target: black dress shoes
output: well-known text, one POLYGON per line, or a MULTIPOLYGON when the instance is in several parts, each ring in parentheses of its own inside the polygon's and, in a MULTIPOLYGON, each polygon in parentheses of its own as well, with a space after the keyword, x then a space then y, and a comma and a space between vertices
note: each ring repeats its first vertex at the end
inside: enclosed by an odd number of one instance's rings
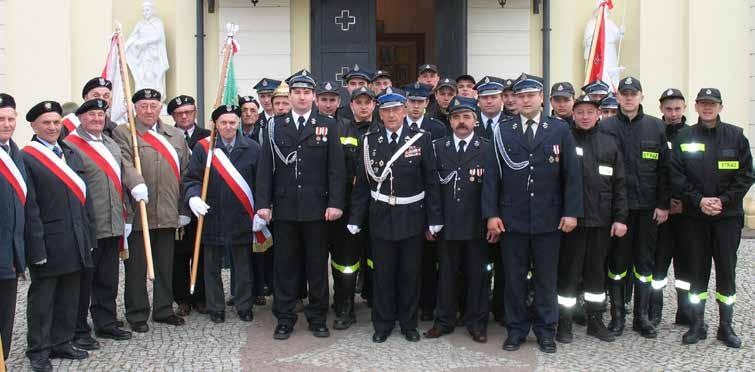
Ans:
POLYGON ((166 318, 160 319, 152 319, 157 323, 162 323, 171 325, 176 326, 181 326, 185 324, 185 320, 182 318, 178 316, 174 315, 171 315, 166 318))
POLYGON ((420 335, 416 329, 412 329, 408 330, 402 330, 401 332, 404 336, 407 341, 412 342, 418 342, 420 339, 420 335))
POLYGON ((288 339, 293 331, 293 327, 288 325, 280 324, 275 328, 274 337, 274 339, 279 340, 284 340, 288 339))
POLYGON ((145 322, 134 322, 136 323, 131 323, 130 326, 134 332, 141 333, 145 333, 149 331, 149 327, 147 323, 145 322))
POLYGON ((252 310, 250 308, 250 310, 239 312, 238 313, 240 320, 244 321, 245 322, 252 322, 254 319, 254 315, 252 310))
POLYGON ((221 311, 219 312, 210 312, 210 320, 214 323, 218 324, 226 322, 225 321, 225 313, 221 311))
POLYGON ((115 327, 111 327, 113 328, 109 328, 96 331, 95 334, 98 338, 103 338, 110 339, 118 341, 128 340, 132 338, 132 333, 128 331, 115 327))
POLYGON ((469 333, 473 340, 474 341, 480 343, 486 343, 487 341, 487 337, 486 332, 480 331, 471 331, 470 329, 469 333))
POLYGON ((318 325, 311 325, 310 324, 309 329, 315 337, 326 338, 330 336, 329 330, 328 329, 326 325, 322 324, 318 325))
POLYGON ((437 326, 434 326, 427 331, 423 333, 424 337, 430 339, 438 338, 444 335, 451 333, 450 331, 446 330, 443 329, 437 326))
POLYGON ((91 351, 100 349, 100 345, 98 341, 91 337, 91 335, 86 335, 82 337, 75 337, 72 343, 77 349, 91 351))
POLYGON ((82 350, 78 350, 73 347, 71 343, 66 344, 51 348, 49 359, 63 359, 80 360, 88 358, 88 352, 82 350))
POLYGON ((387 332, 377 331, 373 334, 372 341, 375 343, 382 343, 386 341, 390 334, 390 332, 387 332))
POLYGON ((520 347, 525 341, 525 339, 523 338, 518 337, 510 335, 509 335, 504 342, 503 346, 503 350, 510 351, 517 351, 520 347))
POLYGON ((30 360, 31 367, 34 372, 51 372, 53 371, 53 367, 49 359, 45 358, 40 358, 42 359, 34 359, 30 360))
POLYGON ((543 337, 538 339, 537 344, 538 342, 538 347, 542 352, 547 353, 555 353, 556 351, 556 344, 553 338, 551 337, 543 337))

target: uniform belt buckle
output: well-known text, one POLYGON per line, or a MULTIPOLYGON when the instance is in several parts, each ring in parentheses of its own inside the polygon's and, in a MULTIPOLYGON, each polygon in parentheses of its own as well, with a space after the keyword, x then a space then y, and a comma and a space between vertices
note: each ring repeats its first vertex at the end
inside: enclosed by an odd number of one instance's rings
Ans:
POLYGON ((388 197, 388 204, 392 206, 396 205, 397 197, 392 195, 388 197))

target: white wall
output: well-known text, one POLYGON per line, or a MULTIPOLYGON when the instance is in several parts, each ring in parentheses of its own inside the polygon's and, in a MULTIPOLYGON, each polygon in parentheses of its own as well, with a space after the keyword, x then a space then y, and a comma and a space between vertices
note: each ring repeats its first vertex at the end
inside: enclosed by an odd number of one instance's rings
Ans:
POLYGON ((751 0, 750 3, 750 58, 750 94, 749 101, 750 99, 749 112, 749 127, 746 132, 751 143, 751 147, 755 149, 755 138, 753 138, 753 134, 755 134, 755 0, 751 0))
POLYGON ((530 14, 531 0, 508 0, 504 8, 501 8, 497 1, 489 0, 468 0, 468 73, 478 79, 485 75, 491 75, 503 78, 517 78, 522 72, 530 71, 530 14))
POLYGON ((6 32, 5 27, 6 7, 5 0, 0 0, 0 92, 3 92, 6 88, 5 76, 6 72, 5 54, 6 54, 5 48, 6 42, 6 32))
MULTIPOLYGON (((241 47, 235 58, 234 63, 237 85, 240 94, 245 95, 254 93, 252 87, 263 77, 281 80, 291 75, 291 9, 289 0, 266 0, 260 1, 255 8, 249 0, 221 0, 219 10, 220 29, 217 36, 221 46, 226 36, 225 23, 232 22, 237 24, 241 27, 235 38, 241 47)), ((218 59, 222 58, 218 50, 218 59)))

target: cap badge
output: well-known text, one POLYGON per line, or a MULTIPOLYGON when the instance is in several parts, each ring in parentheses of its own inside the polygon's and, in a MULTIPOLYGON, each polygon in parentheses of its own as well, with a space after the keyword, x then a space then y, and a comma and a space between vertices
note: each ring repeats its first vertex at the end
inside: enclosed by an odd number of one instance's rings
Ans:
POLYGON ((152 94, 151 90, 147 89, 146 89, 144 94, 145 98, 152 98, 152 94))
POLYGON ((460 105, 460 103, 458 99, 457 98, 454 102, 454 105, 460 105))
POLYGON ((302 72, 302 76, 307 76, 307 71, 305 70, 303 71, 302 72))
POLYGON ((102 102, 101 100, 98 100, 97 103, 98 108, 102 108, 103 107, 102 102))
POLYGON ((667 96, 669 96, 673 95, 674 91, 673 93, 673 89, 669 89, 666 93, 667 96))
POLYGON ((389 94, 393 94, 393 89, 390 87, 389 86, 386 90, 386 93, 389 94))
POLYGON ((631 77, 627 77, 629 78, 625 79, 625 84, 628 84, 630 85, 634 82, 633 81, 631 77))
POLYGON ((326 83, 324 87, 325 87, 326 90, 332 90, 332 86, 329 82, 327 83, 326 83))
POLYGON ((99 83, 101 86, 105 86, 106 84, 105 79, 101 78, 99 78, 99 83))
POLYGON ((262 86, 267 86, 268 84, 267 80, 265 79, 263 79, 262 84, 262 86))
POLYGON ((44 107, 48 110, 52 109, 52 105, 51 102, 45 102, 44 107))
POLYGON ((485 78, 484 82, 487 83, 491 82, 490 81, 489 77, 485 77, 485 78))
POLYGON ((226 105, 226 111, 229 112, 233 111, 233 107, 230 105, 226 105))
POLYGON ((557 88, 558 91, 563 91, 563 89, 564 89, 562 84, 559 84, 557 88))
POLYGON ((182 102, 180 97, 178 99, 177 97, 175 101, 177 105, 181 105, 182 102))
POLYGON ((353 71, 354 69, 354 71, 358 71, 360 70, 359 66, 355 64, 353 71))
POLYGON ((711 90, 709 89, 707 89, 705 93, 709 95, 712 94, 711 90))

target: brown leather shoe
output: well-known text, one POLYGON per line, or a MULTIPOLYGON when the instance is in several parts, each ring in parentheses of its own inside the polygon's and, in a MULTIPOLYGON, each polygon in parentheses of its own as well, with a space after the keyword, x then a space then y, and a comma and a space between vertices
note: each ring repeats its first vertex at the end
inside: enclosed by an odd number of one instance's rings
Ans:
POLYGON ((438 338, 444 335, 451 333, 452 332, 444 330, 437 326, 434 326, 425 332, 423 334, 424 337, 430 339, 438 338))
POLYGON ((187 303, 183 303, 178 306, 178 307, 175 314, 181 317, 185 317, 191 314, 191 307, 192 306, 187 303))
POLYGON ((474 341, 480 343, 486 343, 487 341, 487 336, 485 332, 481 331, 471 331, 470 329, 469 333, 473 340, 474 341))

